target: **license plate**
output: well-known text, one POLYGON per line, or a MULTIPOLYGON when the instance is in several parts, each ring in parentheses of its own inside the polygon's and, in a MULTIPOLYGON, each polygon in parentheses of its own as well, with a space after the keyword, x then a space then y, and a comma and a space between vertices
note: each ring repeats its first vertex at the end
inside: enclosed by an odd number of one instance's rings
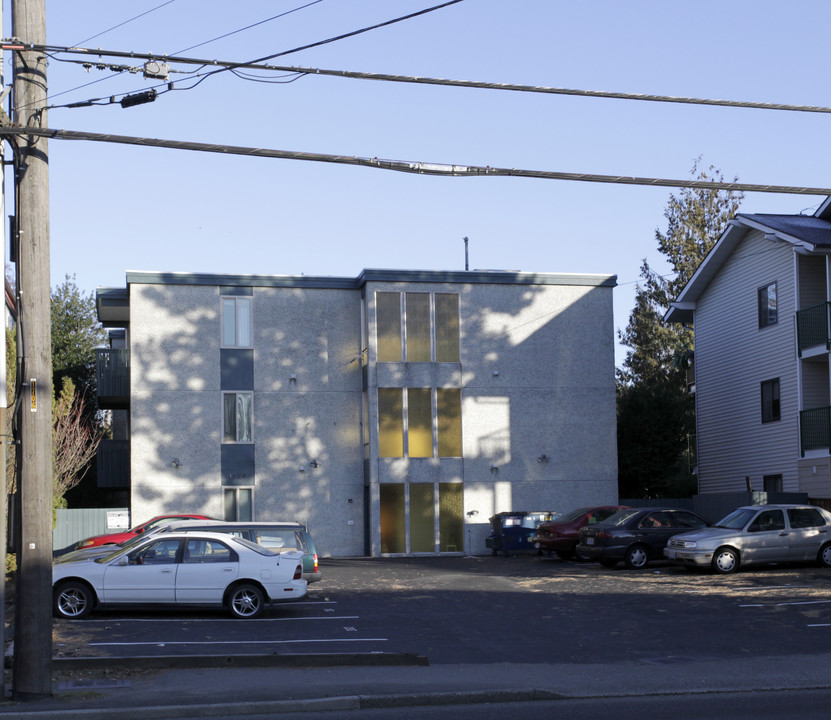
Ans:
POLYGON ((593 545, 594 543, 594 539, 593 537, 590 537, 586 538, 586 544, 589 545, 593 545))
POLYGON ((667 557, 670 559, 676 559, 676 552, 673 550, 668 550, 667 553, 667 557))

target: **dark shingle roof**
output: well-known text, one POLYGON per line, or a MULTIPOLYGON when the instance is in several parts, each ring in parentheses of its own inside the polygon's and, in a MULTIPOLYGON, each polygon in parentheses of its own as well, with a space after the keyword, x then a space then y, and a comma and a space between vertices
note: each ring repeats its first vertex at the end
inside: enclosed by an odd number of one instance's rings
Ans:
POLYGON ((831 247, 831 223, 827 220, 813 216, 764 214, 739 214, 737 218, 745 218, 765 226, 776 232, 780 232, 811 244, 817 247, 831 247))

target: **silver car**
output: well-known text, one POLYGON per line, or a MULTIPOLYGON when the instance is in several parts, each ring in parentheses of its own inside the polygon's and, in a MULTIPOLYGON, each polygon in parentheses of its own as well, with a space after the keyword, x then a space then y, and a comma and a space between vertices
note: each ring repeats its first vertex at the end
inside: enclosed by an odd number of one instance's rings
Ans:
POLYGON ((746 565, 785 562, 815 562, 824 567, 831 567, 831 513, 811 505, 782 505, 747 506, 738 508, 713 526, 675 535, 664 549, 664 556, 674 563, 692 567, 710 567, 717 573, 731 573, 746 565))

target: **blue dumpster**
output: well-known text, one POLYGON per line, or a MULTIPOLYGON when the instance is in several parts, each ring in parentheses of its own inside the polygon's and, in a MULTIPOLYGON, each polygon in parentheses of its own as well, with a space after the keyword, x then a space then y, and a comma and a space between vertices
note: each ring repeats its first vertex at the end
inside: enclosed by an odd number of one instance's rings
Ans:
POLYGON ((538 552, 531 540, 536 533, 536 528, 539 523, 556 519, 561 513, 550 511, 537 511, 533 512, 521 511, 509 511, 497 513, 489 519, 492 532, 486 539, 486 547, 492 550, 492 554, 497 555, 500 551, 507 556, 519 552, 525 552, 529 551, 538 552))

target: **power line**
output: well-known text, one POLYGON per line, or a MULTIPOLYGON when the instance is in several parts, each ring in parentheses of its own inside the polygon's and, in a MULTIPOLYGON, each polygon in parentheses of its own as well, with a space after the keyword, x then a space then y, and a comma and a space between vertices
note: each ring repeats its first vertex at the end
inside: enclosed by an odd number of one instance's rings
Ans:
POLYGON ((785 194, 831 196, 831 188, 791 186, 698 180, 686 180, 549 171, 419 162, 283 150, 171 140, 33 127, 7 126, 0 128, 0 137, 27 135, 56 139, 79 140, 216 153, 221 154, 354 165, 399 172, 450 177, 518 177, 645 186, 706 189, 740 192, 759 192, 785 194))
MULTIPOLYGON (((572 96, 731 107, 740 108, 822 113, 831 113, 831 107, 821 106, 703 98, 611 91, 589 90, 547 86, 537 86, 521 84, 397 75, 393 74, 264 64, 260 61, 238 62, 119 51, 109 51, 87 48, 47 46, 37 47, 31 49, 72 54, 152 60, 169 63, 191 64, 203 66, 222 66, 222 70, 217 70, 210 73, 239 69, 252 69, 301 75, 318 75, 357 79, 519 92, 566 95, 572 96)), ((280 54, 287 54, 298 50, 292 50, 280 54)))
POLYGON ((77 43, 79 45, 100 36, 140 18, 176 1, 177 0, 168 0, 159 5, 128 19, 94 35, 91 36, 77 43))
POLYGON ((176 53, 177 54, 186 52, 194 49, 228 37, 283 17, 307 8, 318 3, 323 2, 323 0, 313 0, 303 5, 292 9, 230 32, 218 36, 181 50, 176 53))
MULTIPOLYGON (((220 69, 209 72, 186 90, 192 89, 208 78, 216 74, 240 68, 253 67, 267 60, 335 42, 407 20, 462 2, 464 0, 448 0, 450 1, 402 16, 330 38, 276 53, 247 62, 225 62, 221 63, 211 60, 197 61, 202 65, 223 65, 220 69)), ((99 49, 95 50, 58 46, 52 47, 44 45, 25 44, 13 39, 5 43, 0 43, 0 49, 25 50, 40 50, 46 52, 80 52, 84 54, 93 54, 100 57, 104 54, 114 57, 132 57, 159 60, 166 56, 161 56, 149 54, 114 52, 104 53, 99 49)), ((71 104, 74 106, 91 105, 92 101, 71 104)), ((173 89, 173 83, 167 83, 169 91, 173 89)), ((50 96, 56 97, 67 92, 71 92, 75 89, 50 96)), ((90 85, 102 80, 86 83, 90 85)))

